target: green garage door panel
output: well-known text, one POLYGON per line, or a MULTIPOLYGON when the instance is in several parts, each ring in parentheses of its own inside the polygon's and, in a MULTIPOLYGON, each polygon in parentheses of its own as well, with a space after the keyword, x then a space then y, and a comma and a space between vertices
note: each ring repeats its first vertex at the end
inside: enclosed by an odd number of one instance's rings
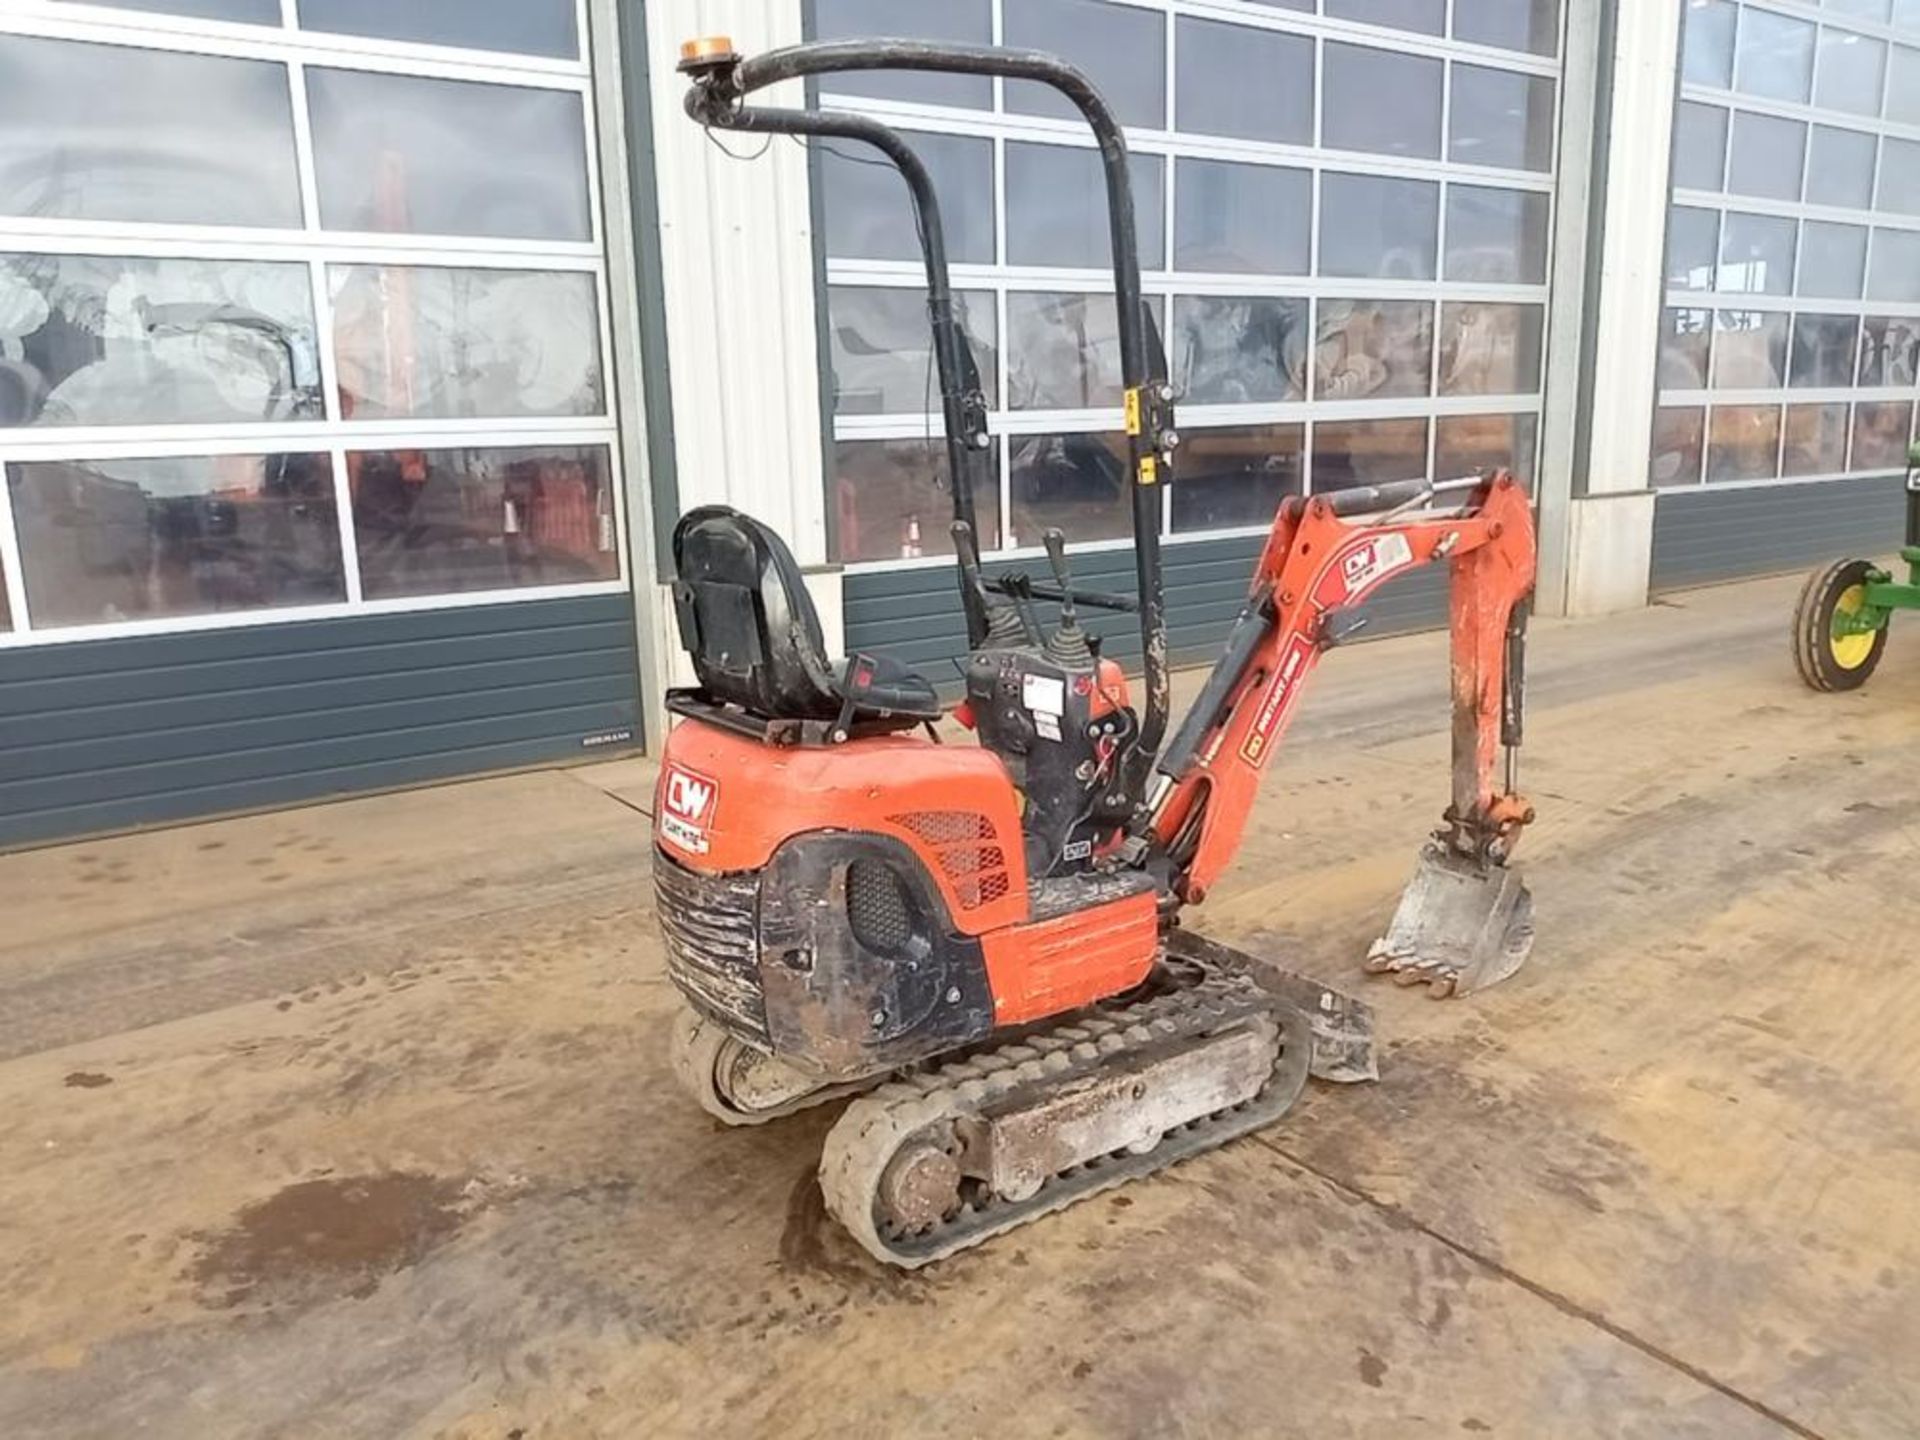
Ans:
MULTIPOLYGON (((846 575, 844 594, 848 650, 881 652, 908 663, 944 687, 959 680, 951 661, 966 651, 965 633, 953 568, 945 565, 846 575)), ((1176 665, 1210 665, 1243 603, 1264 536, 1173 544, 1164 547, 1170 652, 1176 665)), ((1433 567, 1389 584, 1367 607, 1370 636, 1434 628, 1446 622, 1446 568, 1433 567)), ((1089 590, 1134 594, 1133 551, 1112 549, 1073 556, 1074 583, 1089 590)), ((1125 662, 1137 659, 1141 649, 1136 617, 1083 609, 1081 622, 1107 639, 1106 653, 1125 662)), ((1043 556, 1027 567, 1038 576, 1047 574, 1043 556)), ((1056 606, 1040 605, 1042 620, 1051 625, 1056 606)), ((990 573, 1013 567, 990 563, 990 573)))
POLYGON ((640 725, 630 600, 623 595, 397 614, 0 651, 0 847, 317 799, 613 750, 639 742, 640 725))
POLYGON ((1904 540, 1904 482, 1901 476, 1879 476, 1837 481, 1724 490, 1694 489, 1659 493, 1656 502, 1651 585, 1656 592, 1810 567, 1825 559, 1851 555, 1882 556, 1897 552, 1904 540))

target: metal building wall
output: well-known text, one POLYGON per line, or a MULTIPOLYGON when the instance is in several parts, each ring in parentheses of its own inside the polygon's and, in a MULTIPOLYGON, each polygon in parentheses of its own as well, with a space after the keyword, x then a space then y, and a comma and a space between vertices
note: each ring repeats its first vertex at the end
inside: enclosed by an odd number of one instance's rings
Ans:
POLYGON ((1874 476, 1812 484, 1664 492, 1657 497, 1653 542, 1653 587, 1656 592, 1810 567, 1823 561, 1848 555, 1883 556, 1897 550, 1904 532, 1904 482, 1899 476, 1874 476))

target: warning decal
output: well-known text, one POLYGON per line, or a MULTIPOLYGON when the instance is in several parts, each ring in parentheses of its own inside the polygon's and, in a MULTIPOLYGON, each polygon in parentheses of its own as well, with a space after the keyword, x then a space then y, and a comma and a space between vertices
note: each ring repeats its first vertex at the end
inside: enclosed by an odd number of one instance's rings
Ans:
POLYGON ((1314 644, 1295 634, 1284 648, 1274 673, 1263 695, 1251 730, 1242 746, 1240 757, 1257 768, 1261 767, 1276 745, 1287 718, 1301 690, 1315 652, 1314 644))

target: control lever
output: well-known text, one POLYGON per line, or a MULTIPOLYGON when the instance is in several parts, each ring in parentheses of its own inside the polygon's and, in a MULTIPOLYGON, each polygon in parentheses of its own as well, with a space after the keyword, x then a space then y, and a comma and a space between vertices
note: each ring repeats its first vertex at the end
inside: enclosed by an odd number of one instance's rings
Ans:
POLYGON ((1078 623, 1064 533, 1056 527, 1050 527, 1043 532, 1042 539, 1059 592, 1060 612, 1058 627, 1046 643, 1046 650, 1052 658, 1067 664, 1085 664, 1091 657, 1087 636, 1078 623))
POLYGON ((956 519, 950 529, 968 599, 968 610, 977 610, 985 626, 985 634, 969 639, 974 645, 1004 643, 1014 638, 1021 622, 1004 602, 997 604, 989 599, 982 573, 981 558, 973 528, 967 521, 956 519))

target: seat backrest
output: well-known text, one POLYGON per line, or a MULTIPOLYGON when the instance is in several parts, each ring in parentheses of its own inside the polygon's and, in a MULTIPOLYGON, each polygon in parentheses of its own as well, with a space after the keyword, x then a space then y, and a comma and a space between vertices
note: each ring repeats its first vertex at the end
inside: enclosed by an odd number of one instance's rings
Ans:
POLYGON ((784 541, 771 528, 726 506, 707 506, 690 511, 677 525, 672 539, 676 573, 674 592, 680 636, 706 694, 767 718, 832 720, 841 709, 821 625, 798 567, 784 541))

